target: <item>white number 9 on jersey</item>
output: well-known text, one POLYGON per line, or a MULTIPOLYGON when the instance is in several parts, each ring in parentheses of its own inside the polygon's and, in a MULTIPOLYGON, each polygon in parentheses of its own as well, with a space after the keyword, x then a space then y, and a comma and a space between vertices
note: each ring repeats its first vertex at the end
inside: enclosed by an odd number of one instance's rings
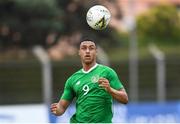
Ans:
POLYGON ((89 91, 89 86, 88 85, 84 85, 82 91, 83 89, 84 93, 83 95, 86 95, 89 91))

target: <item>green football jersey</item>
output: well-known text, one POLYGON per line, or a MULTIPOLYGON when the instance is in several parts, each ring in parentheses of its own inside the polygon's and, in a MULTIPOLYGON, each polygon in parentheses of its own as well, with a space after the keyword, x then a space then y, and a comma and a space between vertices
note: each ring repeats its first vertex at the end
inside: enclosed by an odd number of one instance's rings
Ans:
POLYGON ((123 86, 114 70, 106 66, 98 64, 97 64, 90 69, 91 70, 85 71, 82 69, 73 74, 66 82, 64 92, 61 98, 62 99, 70 101, 75 97, 76 97, 76 113, 71 117, 70 122, 73 123, 111 123, 113 114, 112 111, 112 97, 104 88, 100 87, 98 83, 98 79, 101 77, 108 79, 111 87, 118 90, 122 88, 123 88, 123 86))

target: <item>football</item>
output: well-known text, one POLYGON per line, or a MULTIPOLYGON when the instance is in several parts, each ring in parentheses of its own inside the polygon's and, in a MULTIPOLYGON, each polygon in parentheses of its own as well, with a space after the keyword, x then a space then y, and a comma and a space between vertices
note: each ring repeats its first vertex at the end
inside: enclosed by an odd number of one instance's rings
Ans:
POLYGON ((109 23, 111 18, 111 14, 109 10, 105 7, 101 5, 96 5, 92 7, 88 10, 86 17, 86 20, 89 26, 94 29, 97 30, 102 30, 106 28, 109 23))

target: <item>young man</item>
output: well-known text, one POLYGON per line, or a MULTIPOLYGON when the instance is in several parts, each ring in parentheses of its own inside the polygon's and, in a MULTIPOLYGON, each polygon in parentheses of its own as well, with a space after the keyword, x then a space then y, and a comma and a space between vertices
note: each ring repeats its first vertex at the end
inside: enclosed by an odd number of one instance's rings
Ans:
POLYGON ((119 80, 117 75, 115 71, 112 69, 106 66, 102 65, 96 63, 97 49, 95 43, 92 41, 84 41, 80 43, 79 53, 83 68, 72 75, 67 81, 65 85, 64 92, 61 98, 58 103, 53 103, 51 106, 51 111, 54 115, 59 116, 63 114, 75 96, 76 98, 76 113, 71 117, 70 122, 73 123, 111 123, 113 114, 112 111, 112 98, 116 99, 119 102, 125 104, 128 102, 128 97, 123 86, 119 80))

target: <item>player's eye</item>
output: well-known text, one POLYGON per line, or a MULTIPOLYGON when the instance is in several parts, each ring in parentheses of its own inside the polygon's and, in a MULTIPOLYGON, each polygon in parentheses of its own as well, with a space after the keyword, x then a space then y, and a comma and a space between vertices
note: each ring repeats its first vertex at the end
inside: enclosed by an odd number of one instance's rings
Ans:
POLYGON ((89 47, 91 48, 88 49, 93 50, 94 48, 89 47))
POLYGON ((87 48, 83 46, 83 47, 80 48, 83 50, 85 50, 87 48))
POLYGON ((94 46, 90 46, 89 48, 90 50, 94 50, 96 48, 94 46))

